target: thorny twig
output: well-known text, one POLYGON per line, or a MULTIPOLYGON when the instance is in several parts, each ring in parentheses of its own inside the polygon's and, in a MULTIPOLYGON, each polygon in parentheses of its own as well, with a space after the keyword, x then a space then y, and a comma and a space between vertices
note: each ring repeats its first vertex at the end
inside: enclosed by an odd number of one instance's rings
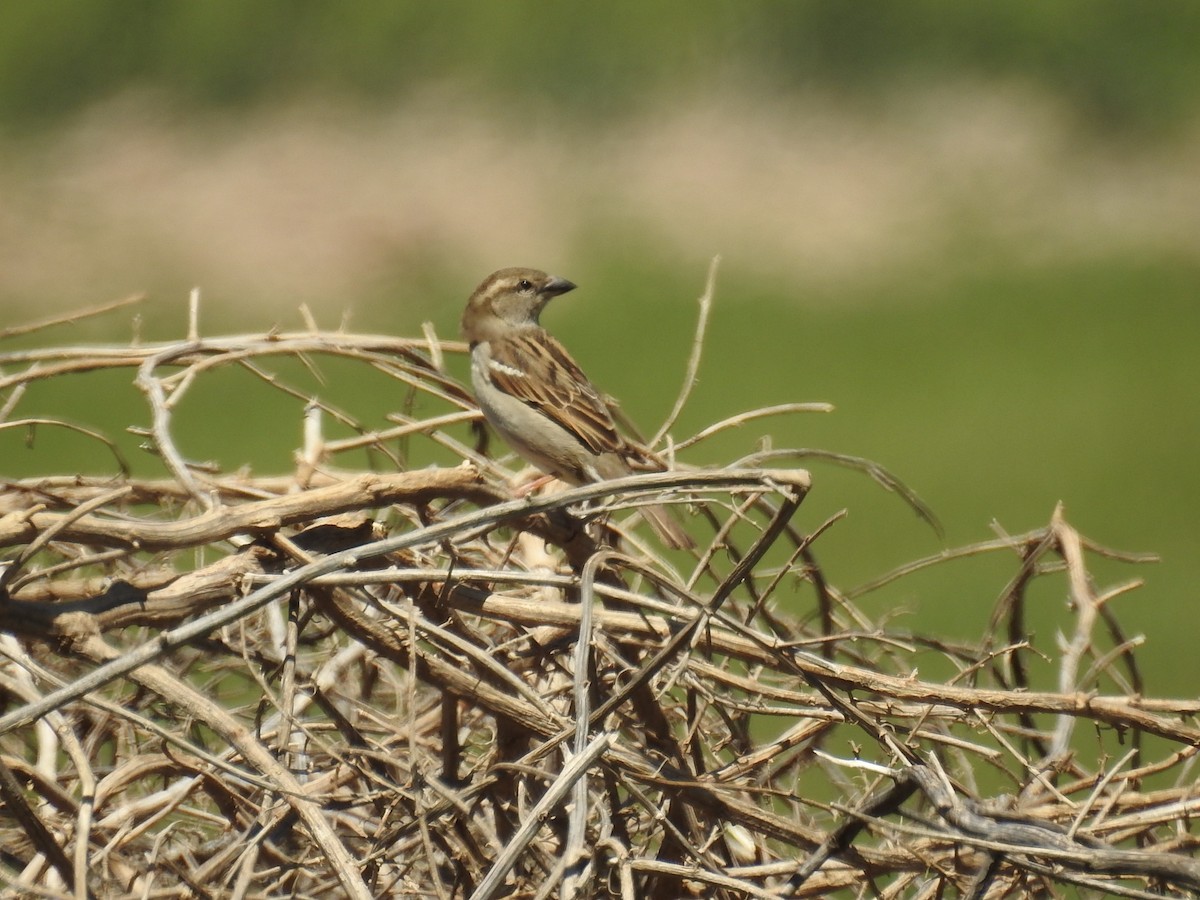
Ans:
MULTIPOLYGON (((1 577, 0 752, 8 801, 0 815, 0 877, 12 893, 183 897, 217 884, 237 895, 489 896, 500 890, 536 896, 817 896, 851 886, 892 896, 1050 894, 1063 883, 1132 896, 1184 895, 1200 889, 1193 824, 1200 812, 1192 781, 1200 702, 1143 696, 1134 659, 1138 644, 1115 619, 1123 591, 1092 585, 1089 558, 1114 555, 1078 536, 1058 512, 1044 529, 941 553, 847 592, 818 563, 825 528, 805 518, 806 472, 757 466, 814 458, 861 469, 935 521, 913 493, 875 463, 813 451, 770 451, 727 468, 675 471, 514 499, 505 484, 514 474, 470 445, 474 405, 442 365, 464 351, 457 343, 318 332, 206 339, 150 346, 29 350, 0 354, 0 408, 14 413, 32 382, 78 385, 89 373, 121 367, 137 374, 166 476, 50 476, 0 481, 0 546, 9 560, 1 577), (220 370, 272 388, 308 425, 292 476, 228 475, 192 464, 175 430, 184 394, 220 370), (854 603, 864 593, 912 572, 999 549, 1019 551, 986 640, 973 646, 891 631, 854 603), (319 374, 322 358, 345 360, 421 399, 388 429, 353 412, 353 392, 319 374), (645 539, 635 510, 647 501, 687 503, 712 533, 693 555, 661 552, 645 539), (1020 627, 1033 583, 1059 578, 1072 600, 1063 647, 1036 645, 1020 627), (919 654, 934 651, 954 669, 947 678, 922 677, 919 654), (365 450, 388 471, 347 470, 344 461, 365 450), (821 616, 804 618, 805 590, 818 597, 821 616)), ((752 410, 673 444, 688 449, 707 435, 801 407, 752 410)))

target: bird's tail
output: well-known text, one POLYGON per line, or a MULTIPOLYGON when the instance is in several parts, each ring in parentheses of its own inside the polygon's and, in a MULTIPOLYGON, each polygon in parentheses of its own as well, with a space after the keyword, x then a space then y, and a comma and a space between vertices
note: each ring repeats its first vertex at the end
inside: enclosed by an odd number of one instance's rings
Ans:
POLYGON ((657 505, 643 508, 642 513, 662 542, 672 549, 691 549, 695 547, 695 542, 689 533, 684 529, 671 510, 664 506, 657 505))

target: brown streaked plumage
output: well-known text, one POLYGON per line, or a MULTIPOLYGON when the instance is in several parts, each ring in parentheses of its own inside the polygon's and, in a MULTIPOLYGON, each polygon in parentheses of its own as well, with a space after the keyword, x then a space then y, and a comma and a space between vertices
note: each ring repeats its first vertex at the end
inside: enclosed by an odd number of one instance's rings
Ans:
MULTIPOLYGON (((562 345, 539 325, 539 315, 550 300, 575 288, 575 284, 536 269, 506 268, 493 273, 473 291, 461 320, 462 335, 471 344, 472 382, 476 398, 488 421, 521 456, 541 470, 576 486, 629 474, 635 469, 663 468, 653 456, 625 439, 618 430, 601 393, 593 386, 562 345)), ((644 513, 664 542, 673 547, 692 547, 694 542, 664 507, 647 507, 644 513)))

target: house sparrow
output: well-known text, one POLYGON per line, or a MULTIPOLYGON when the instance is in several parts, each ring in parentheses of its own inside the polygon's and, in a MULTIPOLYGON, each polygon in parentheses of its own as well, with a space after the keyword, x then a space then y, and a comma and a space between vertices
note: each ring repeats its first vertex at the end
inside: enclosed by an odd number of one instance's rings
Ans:
MULTIPOLYGON (((542 471, 575 486, 631 474, 635 468, 661 470, 664 466, 650 454, 620 436, 605 401, 560 343, 539 325, 539 315, 550 300, 575 288, 572 282, 529 268, 504 268, 485 279, 472 293, 462 317, 461 330, 471 349, 471 376, 476 399, 487 420, 518 454, 542 471)), ((642 511, 664 542, 672 548, 693 547, 693 540, 663 506, 653 506, 642 511)))

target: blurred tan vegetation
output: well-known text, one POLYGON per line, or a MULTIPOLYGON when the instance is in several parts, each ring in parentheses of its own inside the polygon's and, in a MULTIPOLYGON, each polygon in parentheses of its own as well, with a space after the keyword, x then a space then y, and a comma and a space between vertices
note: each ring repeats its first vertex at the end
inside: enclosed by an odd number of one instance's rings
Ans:
POLYGON ((305 302, 327 315, 375 313, 378 304, 409 306, 387 313, 410 325, 439 315, 449 290, 456 301, 485 273, 511 260, 578 273, 605 267, 635 247, 668 270, 701 273, 711 253, 720 251, 735 269, 802 291, 813 286, 871 287, 886 299, 889 283, 916 270, 951 279, 1000 256, 1017 265, 1073 264, 1149 254, 1193 259, 1200 250, 1200 140, 1127 152, 1073 133, 1067 116, 1047 98, 1026 91, 974 84, 898 99, 887 115, 867 116, 818 97, 750 102, 745 96, 690 97, 594 131, 547 115, 529 129, 473 98, 436 91, 386 111, 341 108, 328 101, 297 102, 233 125, 204 113, 200 123, 162 116, 161 99, 143 93, 100 104, 5 169, 1 226, 6 252, 0 288, 11 303, 39 308, 149 288, 163 301, 177 304, 194 279, 216 310, 246 321, 277 317, 305 302))

